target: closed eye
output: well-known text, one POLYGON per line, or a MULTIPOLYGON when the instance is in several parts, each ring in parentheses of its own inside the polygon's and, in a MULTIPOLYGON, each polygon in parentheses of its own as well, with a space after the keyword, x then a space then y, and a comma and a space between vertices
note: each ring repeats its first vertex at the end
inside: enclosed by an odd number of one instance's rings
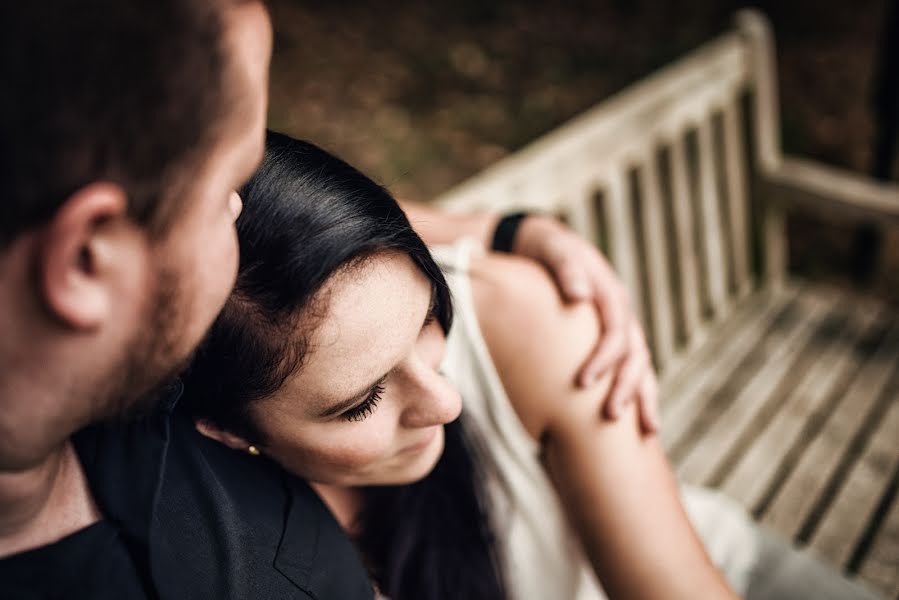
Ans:
POLYGON ((360 422, 365 420, 373 413, 381 399, 384 389, 383 385, 386 379, 386 375, 373 386, 364 400, 359 404, 343 413, 342 416, 345 420, 352 422, 360 422))

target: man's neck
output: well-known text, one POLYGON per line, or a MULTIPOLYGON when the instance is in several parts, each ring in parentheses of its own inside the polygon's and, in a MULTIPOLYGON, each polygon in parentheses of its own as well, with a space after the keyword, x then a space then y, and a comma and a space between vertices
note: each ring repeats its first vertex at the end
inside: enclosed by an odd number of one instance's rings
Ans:
POLYGON ((98 521, 102 517, 92 497, 83 470, 70 443, 66 444, 39 465, 26 471, 14 472, 0 472, 0 558, 51 544, 98 521))

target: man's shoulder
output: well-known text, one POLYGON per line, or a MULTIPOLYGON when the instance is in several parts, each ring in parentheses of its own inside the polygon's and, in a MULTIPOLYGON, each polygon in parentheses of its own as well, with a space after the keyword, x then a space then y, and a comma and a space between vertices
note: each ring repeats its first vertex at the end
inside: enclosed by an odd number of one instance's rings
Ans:
POLYGON ((126 543, 140 553, 149 543, 149 531, 158 491, 164 472, 166 457, 170 444, 170 421, 172 409, 181 395, 182 388, 179 383, 168 388, 166 394, 157 409, 139 418, 91 425, 72 436, 72 442, 94 498, 102 514, 112 519, 117 525, 126 543))
POLYGON ((3 598, 8 599, 26 599, 77 597, 104 599, 139 598, 151 597, 148 580, 137 566, 115 527, 107 521, 100 521, 71 534, 52 544, 0 559, 0 579, 3 583, 3 598))
POLYGON ((367 572, 352 543, 323 503, 306 482, 289 474, 268 459, 235 451, 196 432, 190 419, 176 413, 172 418, 170 448, 155 510, 152 537, 154 572, 172 573, 174 580, 161 584, 161 597, 184 597, 175 594, 196 585, 217 598, 278 597, 302 598, 307 597, 372 598, 372 591, 367 572))
POLYGON ((90 428, 77 436, 76 444, 101 512, 122 526, 124 538, 135 554, 143 554, 151 568, 154 587, 161 598, 205 597, 226 598, 269 597, 315 597, 372 598, 368 574, 352 544, 319 498, 304 481, 292 476, 270 461, 232 450, 197 433, 183 402, 176 402, 139 421, 90 428))

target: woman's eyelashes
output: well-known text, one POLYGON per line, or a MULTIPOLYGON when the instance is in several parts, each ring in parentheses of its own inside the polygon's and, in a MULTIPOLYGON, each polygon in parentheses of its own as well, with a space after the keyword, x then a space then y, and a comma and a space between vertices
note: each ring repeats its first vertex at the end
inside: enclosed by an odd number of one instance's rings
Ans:
MULTIPOLYGON (((372 388, 366 397, 361 403, 345 412, 341 415, 346 421, 353 422, 360 422, 368 418, 376 409, 384 391, 384 384, 387 378, 385 374, 372 388)), ((429 308, 422 327, 422 331, 437 321, 437 303, 436 294, 432 293, 429 308)))
POLYGON ((384 389, 385 376, 375 384, 363 402, 347 411, 343 415, 344 419, 351 422, 360 422, 366 419, 373 413, 381 399, 384 389))

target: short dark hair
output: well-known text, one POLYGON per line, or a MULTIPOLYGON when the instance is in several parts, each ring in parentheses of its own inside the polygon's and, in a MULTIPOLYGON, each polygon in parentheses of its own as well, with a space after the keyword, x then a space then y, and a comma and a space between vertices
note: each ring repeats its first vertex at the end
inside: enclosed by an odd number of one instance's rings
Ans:
POLYGON ((130 217, 154 231, 163 227, 173 209, 167 205, 192 169, 200 167, 219 130, 221 118, 229 104, 227 49, 223 39, 223 16, 229 0, 37 0, 29 2, 4 2, 0 12, 0 179, 4 186, 0 209, 0 246, 48 220, 73 192, 94 181, 109 181, 121 185, 128 195, 130 217))
MULTIPOLYGON (((307 347, 295 341, 298 314, 311 311, 315 320, 326 307, 327 297, 318 305, 316 294, 333 274, 381 251, 395 250, 407 254, 435 286, 435 319, 448 331, 452 318, 450 293, 444 277, 431 254, 389 192, 346 163, 312 144, 269 132, 263 164, 241 193, 245 206, 236 226, 240 243, 240 267, 234 291, 185 377, 185 403, 195 419, 206 420, 253 441, 266 439, 252 419, 250 407, 278 390, 289 376, 301 368, 307 347)), ((458 420, 445 425, 445 450, 432 472, 412 485, 366 487, 360 534, 356 540, 365 555, 380 590, 389 598, 470 599, 505 598, 504 583, 486 502, 484 464, 476 460, 476 438, 458 420)))

